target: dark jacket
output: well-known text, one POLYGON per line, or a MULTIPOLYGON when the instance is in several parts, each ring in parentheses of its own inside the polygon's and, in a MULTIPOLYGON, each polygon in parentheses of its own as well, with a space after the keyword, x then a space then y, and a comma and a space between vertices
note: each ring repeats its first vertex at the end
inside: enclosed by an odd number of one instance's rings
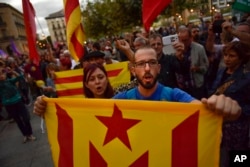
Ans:
POLYGON ((176 73, 180 72, 180 64, 176 56, 172 55, 165 55, 163 54, 160 59, 159 62, 159 63, 161 66, 161 68, 160 73, 158 77, 158 81, 165 86, 167 86, 173 88, 178 88, 177 80, 176 77, 176 73))
POLYGON ((242 109, 242 113, 240 117, 235 121, 224 121, 222 131, 223 131, 222 146, 221 144, 222 147, 227 149, 228 150, 243 150, 248 148, 248 140, 250 120, 250 98, 249 94, 250 90, 250 71, 246 70, 246 68, 242 65, 230 76, 222 82, 223 74, 224 76, 227 69, 225 68, 220 69, 217 74, 217 77, 213 85, 213 89, 210 91, 216 94, 223 94, 226 96, 230 97, 238 102, 242 109), (226 83, 230 85, 225 87, 226 83))

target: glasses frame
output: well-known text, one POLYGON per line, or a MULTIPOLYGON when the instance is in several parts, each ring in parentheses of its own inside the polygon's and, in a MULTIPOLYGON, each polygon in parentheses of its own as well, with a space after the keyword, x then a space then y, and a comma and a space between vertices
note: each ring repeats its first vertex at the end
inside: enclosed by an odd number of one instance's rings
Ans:
POLYGON ((146 63, 147 65, 148 63, 149 67, 153 68, 151 67, 157 67, 158 63, 159 64, 157 60, 149 60, 147 61, 143 61, 135 62, 134 65, 135 68, 145 68, 146 67, 146 63))

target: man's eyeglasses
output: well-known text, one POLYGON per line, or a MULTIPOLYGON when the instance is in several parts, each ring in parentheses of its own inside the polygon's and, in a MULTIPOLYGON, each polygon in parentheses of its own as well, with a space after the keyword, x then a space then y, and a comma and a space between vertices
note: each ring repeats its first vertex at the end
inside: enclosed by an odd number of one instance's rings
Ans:
POLYGON ((145 68, 147 63, 150 67, 156 67, 158 65, 158 61, 156 60, 148 60, 150 61, 145 61, 135 62, 134 65, 135 67, 140 68, 145 68))

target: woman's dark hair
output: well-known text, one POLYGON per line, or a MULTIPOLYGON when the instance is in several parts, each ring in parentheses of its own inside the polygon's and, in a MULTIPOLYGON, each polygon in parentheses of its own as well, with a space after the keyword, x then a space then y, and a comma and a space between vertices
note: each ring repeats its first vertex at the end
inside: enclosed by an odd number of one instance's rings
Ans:
MULTIPOLYGON (((83 71, 84 71, 83 80, 83 89, 85 96, 85 97, 90 98, 94 98, 94 95, 89 88, 86 87, 84 83, 87 83, 88 82, 90 77, 94 71, 98 68, 102 71, 103 71, 106 77, 108 78, 107 73, 105 69, 102 65, 96 64, 90 64, 86 66, 83 71)), ((114 96, 114 92, 112 87, 109 81, 108 82, 107 87, 104 93, 104 97, 107 98, 112 98, 114 96)))
POLYGON ((250 55, 249 54, 249 50, 247 46, 241 42, 239 41, 232 41, 234 42, 230 42, 226 44, 223 48, 222 53, 224 54, 231 50, 235 51, 237 54, 240 60, 241 58, 242 62, 242 63, 246 63, 249 59, 250 55))

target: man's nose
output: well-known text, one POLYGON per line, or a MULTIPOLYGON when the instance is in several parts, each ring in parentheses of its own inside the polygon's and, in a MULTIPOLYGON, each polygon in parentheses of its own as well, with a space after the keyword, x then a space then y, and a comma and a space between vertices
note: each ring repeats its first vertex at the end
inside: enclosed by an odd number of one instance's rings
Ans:
POLYGON ((145 70, 148 71, 150 70, 150 66, 148 62, 146 62, 145 65, 145 70))

